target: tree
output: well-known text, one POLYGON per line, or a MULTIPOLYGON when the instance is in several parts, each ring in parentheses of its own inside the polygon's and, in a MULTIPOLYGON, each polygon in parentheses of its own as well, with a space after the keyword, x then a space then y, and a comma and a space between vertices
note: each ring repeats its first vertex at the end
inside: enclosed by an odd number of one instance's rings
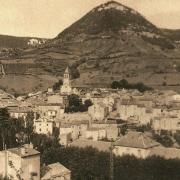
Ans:
POLYGON ((26 119, 25 122, 26 120, 25 125, 25 132, 27 135, 28 139, 28 143, 30 143, 30 136, 32 135, 34 128, 34 113, 33 112, 29 112, 27 115, 26 119))
POLYGON ((170 136, 171 135, 166 134, 162 134, 158 135, 159 134, 154 134, 153 137, 155 140, 161 144, 166 147, 172 147, 173 143, 173 141, 170 136))
POLYGON ((80 99, 78 95, 72 94, 73 95, 69 95, 68 98, 69 104, 67 108, 66 106, 65 112, 83 112, 87 111, 89 106, 93 104, 92 103, 91 100, 86 100, 84 104, 83 104, 81 99, 80 99))
POLYGON ((54 84, 53 87, 53 91, 56 91, 60 89, 60 86, 64 85, 63 84, 63 82, 64 81, 60 80, 54 84))
POLYGON ((88 100, 85 100, 84 104, 87 108, 93 105, 92 101, 90 99, 86 99, 88 100))
POLYGON ((113 81, 111 85, 111 88, 114 89, 119 89, 120 87, 119 82, 117 81, 113 81))

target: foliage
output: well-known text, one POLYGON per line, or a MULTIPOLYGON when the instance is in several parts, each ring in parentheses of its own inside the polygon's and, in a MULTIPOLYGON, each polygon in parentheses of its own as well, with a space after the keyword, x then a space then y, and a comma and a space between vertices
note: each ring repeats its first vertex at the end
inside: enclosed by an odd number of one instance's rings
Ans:
POLYGON ((33 112, 29 112, 27 115, 26 119, 25 132, 27 135, 28 141, 30 144, 30 137, 33 132, 34 128, 34 113, 33 112))
POLYGON ((168 133, 163 132, 162 131, 160 135, 158 134, 153 134, 153 138, 158 142, 164 146, 167 147, 172 147, 173 143, 173 141, 171 137, 168 133))
POLYGON ((24 122, 20 119, 14 119, 10 118, 8 111, 6 108, 1 108, 0 111, 0 147, 1 151, 2 149, 6 147, 3 147, 6 146, 8 148, 14 147, 18 146, 19 143, 16 138, 18 134, 20 134, 24 128, 23 125, 24 122))
POLYGON ((123 79, 119 81, 113 81, 111 85, 111 88, 114 89, 124 89, 122 88, 127 89, 136 89, 140 91, 141 92, 146 92, 144 91, 152 90, 152 88, 147 86, 140 82, 139 83, 131 84, 127 81, 127 80, 123 79))
POLYGON ((144 36, 141 37, 145 40, 145 41, 154 45, 160 46, 162 49, 174 49, 175 47, 170 41, 165 38, 158 38, 154 37, 152 38, 144 36))
MULTIPOLYGON (((42 164, 49 164, 59 162, 66 167, 71 170, 72 176, 72 180, 109 180, 110 172, 110 160, 108 152, 100 152, 90 147, 83 149, 72 147, 66 147, 68 148, 61 147, 57 148, 51 147, 48 149, 46 149, 42 155, 42 164)), ((180 173, 176 170, 180 168, 180 160, 174 159, 168 160, 158 157, 150 157, 146 159, 139 159, 132 156, 124 156, 122 157, 114 157, 114 180, 146 180, 180 180, 180 173)))
POLYGON ((53 87, 53 91, 55 91, 59 90, 61 85, 63 85, 63 81, 61 80, 60 80, 54 84, 53 87))
POLYGON ((85 104, 83 104, 81 99, 80 99, 78 95, 72 94, 73 95, 69 95, 68 98, 69 104, 67 108, 66 106, 65 112, 69 113, 70 112, 84 112, 88 110, 88 107, 92 105, 92 101, 91 100, 87 100, 83 103, 85 104))
POLYGON ((47 148, 53 147, 55 148, 60 146, 59 143, 59 139, 57 137, 53 136, 48 136, 44 134, 37 134, 35 133, 31 135, 31 141, 34 147, 35 148, 42 153, 45 151, 43 150, 49 149, 47 148))
POLYGON ((148 125, 144 125, 138 126, 136 127, 136 131, 141 132, 150 131, 152 129, 150 124, 146 124, 148 125))

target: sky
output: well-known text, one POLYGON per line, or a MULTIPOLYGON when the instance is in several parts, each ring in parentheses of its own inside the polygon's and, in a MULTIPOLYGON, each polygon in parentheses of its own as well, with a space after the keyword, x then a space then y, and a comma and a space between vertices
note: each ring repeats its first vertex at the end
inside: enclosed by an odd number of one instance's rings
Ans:
MULTIPOLYGON (((49 38, 53 38, 66 28, 79 19, 95 7, 99 5, 108 1, 109 0, 0 0, 0 34, 20 36, 40 37, 49 38)), ((115 0, 136 10, 153 23, 157 26, 163 28, 180 29, 180 0, 115 0)))

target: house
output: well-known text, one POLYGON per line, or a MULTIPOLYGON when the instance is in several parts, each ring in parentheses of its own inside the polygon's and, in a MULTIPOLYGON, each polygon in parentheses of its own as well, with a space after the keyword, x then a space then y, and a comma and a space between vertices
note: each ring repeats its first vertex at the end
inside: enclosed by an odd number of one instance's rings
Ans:
POLYGON ((66 133, 66 135, 70 134, 71 139, 74 140, 79 138, 80 134, 80 126, 77 124, 61 124, 60 127, 60 136, 65 135, 66 133))
POLYGON ((113 153, 118 156, 129 155, 133 155, 137 157, 138 158, 146 158, 149 156, 152 149, 153 148, 159 146, 159 143, 158 143, 147 136, 143 133, 133 131, 135 132, 130 132, 124 136, 123 136, 118 140, 114 143, 114 146, 113 153))
MULTIPOLYGON (((98 129, 98 128, 103 130, 104 129, 106 133, 106 137, 105 138, 107 138, 109 140, 117 140, 119 134, 120 128, 119 128, 117 123, 113 121, 114 122, 108 121, 106 122, 97 122, 91 123, 91 128, 98 129)), ((104 137, 102 138, 104 139, 104 137)))
POLYGON ((65 134, 60 134, 59 137, 59 141, 60 145, 65 146, 67 146, 72 140, 71 133, 67 133, 65 134))
POLYGON ((108 108, 105 104, 101 103, 97 103, 99 104, 95 104, 91 106, 88 108, 88 112, 91 117, 93 120, 97 120, 99 121, 103 120, 107 117, 109 113, 109 109, 108 108))
POLYGON ((179 130, 180 130, 180 118, 176 116, 164 116, 166 117, 160 116, 162 117, 155 117, 152 122, 152 126, 155 131, 167 130, 168 131, 175 132, 179 130))
POLYGON ((46 167, 45 173, 41 179, 42 180, 71 180, 71 171, 62 165, 63 164, 57 163, 53 163, 55 164, 51 164, 47 166, 46 167))
POLYGON ((52 135, 53 131, 56 126, 56 124, 54 120, 55 119, 52 119, 44 117, 40 117, 39 119, 35 120, 34 121, 34 125, 35 131, 37 134, 41 134, 52 135))
POLYGON ((16 180, 22 179, 23 180, 33 179, 34 180, 40 180, 40 154, 37 150, 33 149, 32 145, 27 144, 22 147, 18 148, 14 148, 5 150, 4 151, 0 151, 0 165, 1 163, 0 173, 3 177, 7 176, 8 177, 11 179, 16 180))
POLYGON ((62 104, 54 103, 44 103, 40 104, 37 104, 36 107, 36 112, 41 116, 46 116, 50 118, 61 117, 64 113, 64 106, 62 104))
POLYGON ((93 139, 91 140, 96 141, 101 140, 106 138, 106 130, 103 128, 89 128, 88 130, 87 128, 86 135, 86 139, 93 139))
POLYGON ((28 114, 28 113, 32 112, 32 109, 29 107, 24 107, 12 106, 8 106, 8 110, 10 117, 17 119, 22 118, 24 120, 25 120, 28 114))
POLYGON ((60 96, 59 94, 52 94, 54 95, 49 95, 47 98, 47 102, 50 104, 64 104, 64 96, 60 96))

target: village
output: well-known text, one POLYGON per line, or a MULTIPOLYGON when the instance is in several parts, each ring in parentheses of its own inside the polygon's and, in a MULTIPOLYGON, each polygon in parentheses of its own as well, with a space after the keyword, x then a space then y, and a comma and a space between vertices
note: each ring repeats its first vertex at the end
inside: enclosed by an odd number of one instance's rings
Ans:
MULTIPOLYGON (((68 66, 64 73, 62 86, 55 92, 51 86, 46 92, 29 93, 27 97, 21 96, 15 97, 2 91, 0 95, 0 106, 8 110, 10 117, 18 119, 23 119, 26 125, 26 120, 29 113, 33 113, 33 131, 38 134, 42 134, 50 137, 56 131, 58 135, 59 144, 64 147, 80 147, 78 148, 93 147, 100 151, 113 153, 116 156, 132 155, 138 158, 144 159, 154 155, 162 157, 166 159, 180 158, 180 143, 178 134, 180 131, 180 95, 174 91, 167 90, 165 91, 155 90, 140 92, 134 89, 89 88, 77 87, 72 87, 71 82, 71 72, 68 66), (163 144, 163 135, 165 139, 168 137, 170 142, 163 144)), ((25 144, 20 147, 8 149, 3 144, 3 151, 0 152, 0 161, 2 166, 0 170, 0 175, 11 177, 18 179, 17 174, 22 170, 21 178, 28 179, 33 176, 33 179, 40 180, 40 153, 33 147, 32 143, 25 144)), ((48 165, 49 169, 41 179, 49 179, 55 177, 60 179, 63 177, 67 180, 71 180, 71 171, 59 163, 54 164, 48 165)))

